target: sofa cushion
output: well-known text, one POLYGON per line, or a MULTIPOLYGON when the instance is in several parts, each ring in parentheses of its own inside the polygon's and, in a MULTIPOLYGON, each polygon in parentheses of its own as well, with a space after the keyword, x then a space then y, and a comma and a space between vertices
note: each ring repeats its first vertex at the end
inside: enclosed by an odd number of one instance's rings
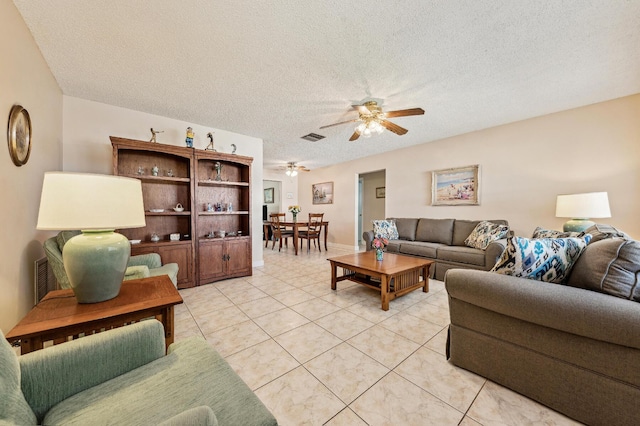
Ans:
POLYGON ((400 252, 400 246, 403 241, 401 240, 389 240, 389 242, 386 248, 386 251, 389 252, 396 253, 400 252))
POLYGON ((443 245, 437 243, 421 242, 417 241, 413 242, 406 242, 402 241, 400 247, 400 254, 407 254, 429 258, 436 259, 437 255, 437 249, 443 245))
POLYGON ((416 234, 416 240, 419 241, 429 242, 446 244, 447 245, 451 245, 453 236, 453 229, 454 219, 436 219, 420 218, 418 224, 416 234))
POLYGON ((575 265, 566 283, 571 286, 591 290, 634 301, 640 302, 640 241, 628 240, 618 238, 611 238, 590 243, 575 265))
POLYGON ((562 283, 564 279, 568 277, 572 267, 586 247, 590 240, 591 236, 587 235, 583 238, 535 239, 530 239, 519 237, 507 237, 507 246, 502 255, 491 271, 497 273, 555 283, 562 283))
POLYGON ((506 225, 502 225, 487 221, 480 221, 465 241, 465 245, 469 247, 479 249, 484 251, 491 242, 505 237, 509 231, 509 227, 506 225))
POLYGON ((439 260, 481 266, 485 266, 485 252, 482 250, 468 247, 458 246, 442 246, 437 249, 437 259, 439 260))
POLYGON ((100 420, 108 419, 110 424, 158 424, 187 410, 204 405, 211 407, 220 425, 277 425, 276 421, 259 399, 216 351, 201 338, 191 338, 170 345, 168 355, 113 379, 76 394, 53 407, 46 415, 43 424, 68 424, 91 425, 100 420), (149 404, 150 394, 155 404, 149 404))
POLYGON ((457 246, 466 246, 465 241, 480 221, 478 220, 460 220, 456 219, 454 223, 452 245, 457 246))
POLYGON ((31 425, 38 424, 37 419, 34 413, 28 404, 21 390, 21 376, 18 358, 0 329, 0 424, 31 425))
POLYGON ((373 220, 373 226, 374 238, 385 238, 390 240, 394 239, 398 239, 398 231, 394 220, 373 220))
POLYGON ((415 241, 416 237, 416 231, 418 223, 418 218, 394 218, 398 233, 400 239, 411 241, 415 241))

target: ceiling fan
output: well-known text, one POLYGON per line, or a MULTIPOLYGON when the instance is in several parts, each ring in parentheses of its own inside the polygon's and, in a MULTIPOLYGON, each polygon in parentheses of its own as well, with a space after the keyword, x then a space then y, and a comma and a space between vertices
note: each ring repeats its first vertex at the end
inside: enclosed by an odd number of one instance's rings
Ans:
POLYGON ((285 173, 288 177, 289 176, 293 177, 297 175, 299 171, 303 171, 306 172, 311 171, 304 166, 297 165, 296 162, 288 162, 286 166, 280 166, 279 168, 283 170, 286 170, 285 173))
POLYGON ((360 136, 367 138, 375 134, 379 134, 383 132, 385 128, 400 136, 406 134, 408 130, 387 120, 388 118, 418 115, 422 115, 426 112, 421 108, 414 108, 384 112, 376 101, 369 101, 361 105, 353 105, 352 107, 357 110, 359 114, 358 118, 320 127, 322 129, 338 125, 354 122, 360 122, 349 140, 353 141, 357 140, 360 136))

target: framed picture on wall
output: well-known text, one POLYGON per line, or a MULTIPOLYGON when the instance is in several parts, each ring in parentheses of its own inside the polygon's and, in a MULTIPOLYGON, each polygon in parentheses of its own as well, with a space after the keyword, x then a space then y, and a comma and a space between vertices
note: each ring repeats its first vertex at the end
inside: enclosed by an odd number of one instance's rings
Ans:
POLYGON ((328 182, 324 183, 312 184, 312 190, 313 204, 333 204, 333 182, 328 182))
POLYGON ((376 198, 385 198, 386 196, 386 187, 377 187, 376 190, 376 198))
POLYGON ((432 205, 479 205, 479 165, 469 166, 432 171, 432 205))
POLYGON ((264 189, 264 203, 266 204, 270 204, 274 203, 274 188, 266 188, 268 189, 264 189))

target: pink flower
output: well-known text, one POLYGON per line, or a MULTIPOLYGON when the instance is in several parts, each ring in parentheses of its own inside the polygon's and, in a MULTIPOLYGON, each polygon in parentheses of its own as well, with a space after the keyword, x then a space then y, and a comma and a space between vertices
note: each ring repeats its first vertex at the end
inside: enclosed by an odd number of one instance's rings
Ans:
POLYGON ((372 247, 376 249, 382 249, 387 246, 389 242, 388 239, 384 238, 375 238, 372 242, 372 247))

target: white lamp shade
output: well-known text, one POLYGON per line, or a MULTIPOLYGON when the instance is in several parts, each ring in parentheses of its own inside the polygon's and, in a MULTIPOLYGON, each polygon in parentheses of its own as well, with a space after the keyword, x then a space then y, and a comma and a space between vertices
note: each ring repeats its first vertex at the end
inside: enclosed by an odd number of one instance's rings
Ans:
POLYGON ((585 219, 592 218, 610 218, 611 214, 609 205, 607 192, 595 192, 588 193, 565 195, 558 195, 556 206, 556 217, 567 218, 581 218, 585 219))
POLYGON ((46 172, 44 178, 37 227, 41 230, 88 230, 133 228, 145 226, 144 206, 141 186, 141 182, 137 179, 106 175, 58 172, 46 172))

